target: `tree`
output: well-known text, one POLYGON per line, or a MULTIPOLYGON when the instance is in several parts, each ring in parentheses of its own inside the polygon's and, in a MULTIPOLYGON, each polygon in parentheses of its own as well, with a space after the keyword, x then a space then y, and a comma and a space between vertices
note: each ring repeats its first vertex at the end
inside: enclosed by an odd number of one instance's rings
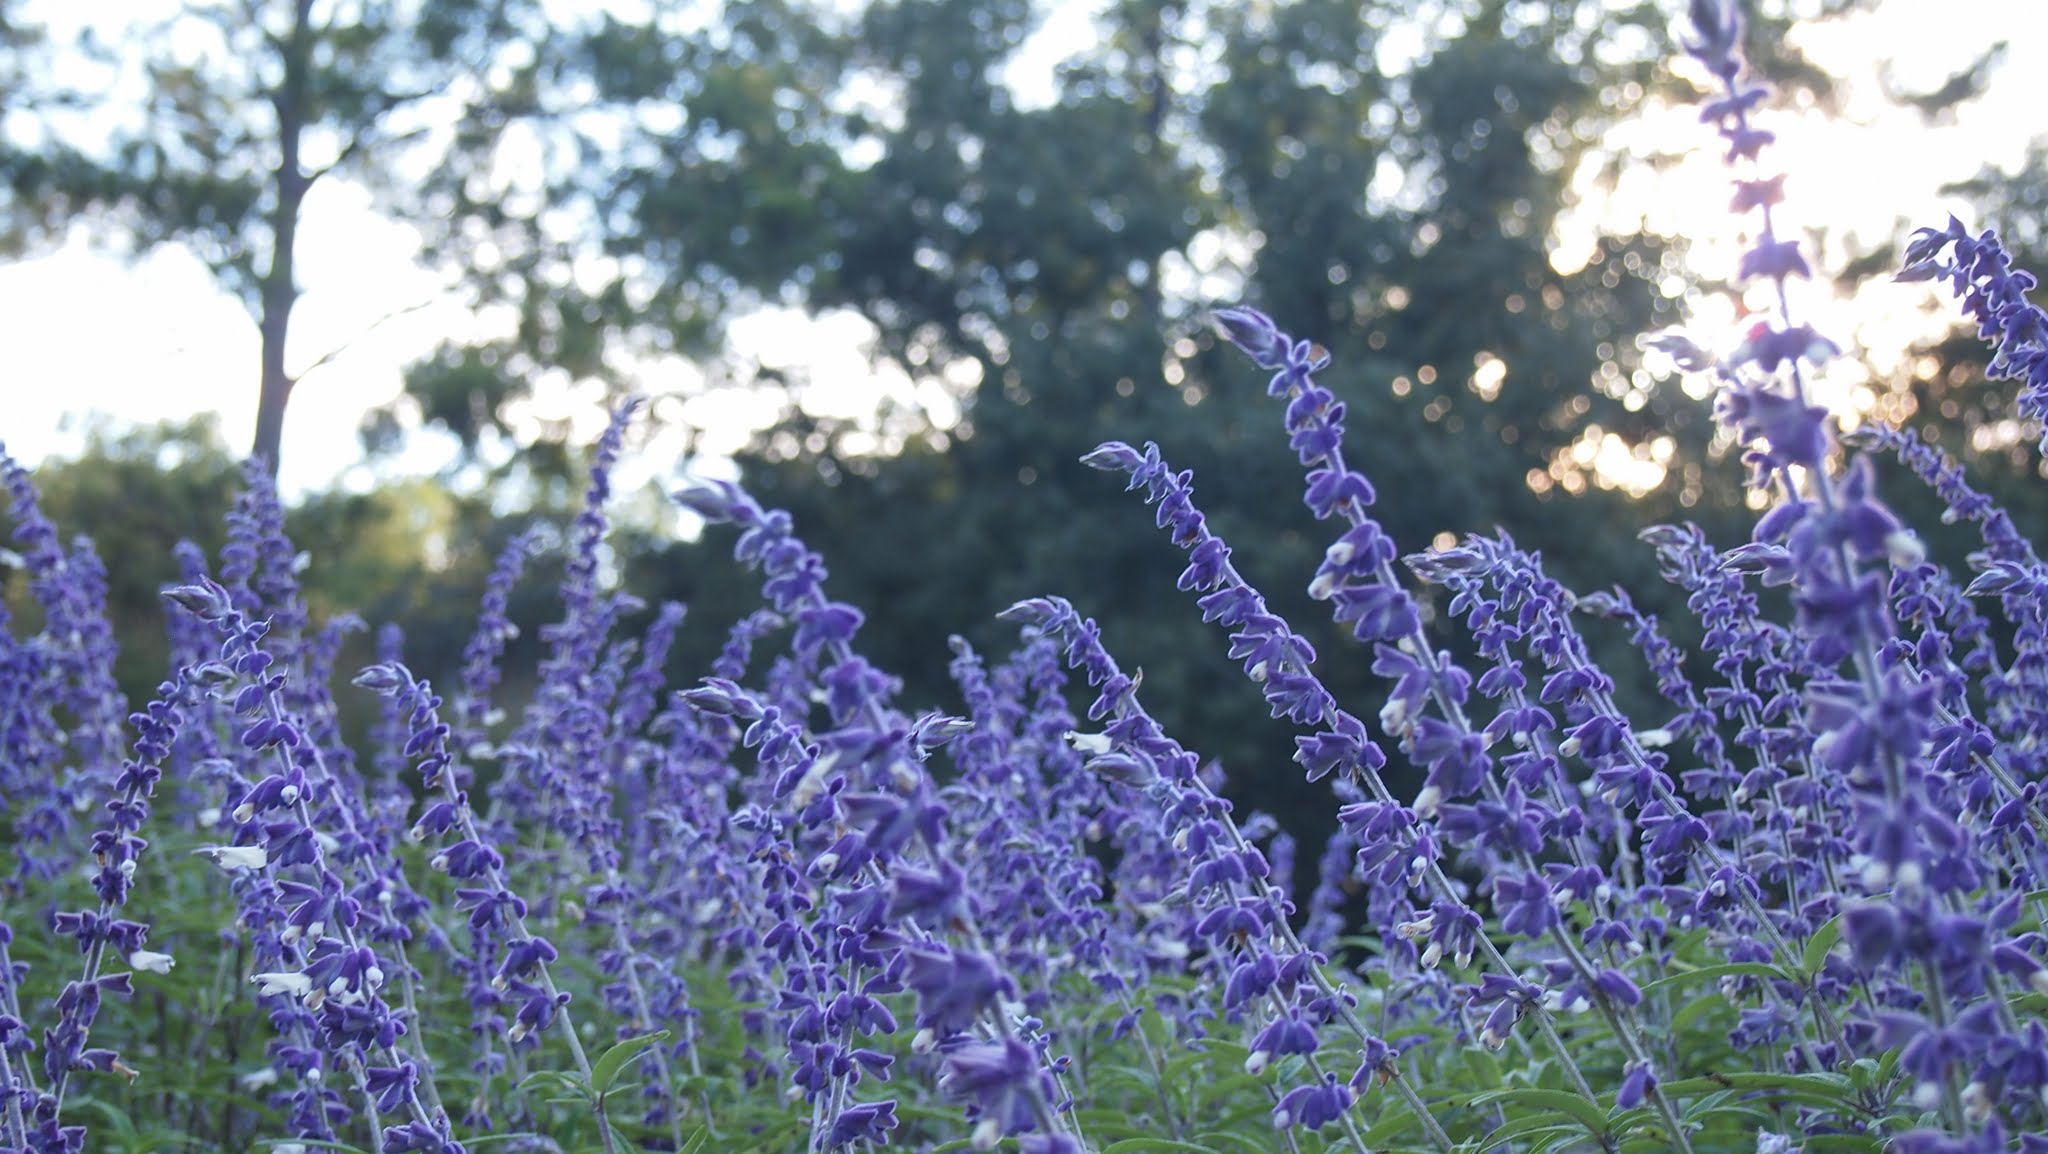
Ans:
MULTIPOLYGON (((1259 381, 1215 350, 1201 318, 1211 305, 1248 298, 1337 354, 1329 380, 1350 405, 1353 434, 1384 493, 1383 516, 1405 549, 1508 523, 1576 588, 1656 585, 1633 531, 1654 517, 1720 518, 1719 541, 1743 534, 1738 486, 1714 482, 1708 407, 1640 371, 1632 338, 1660 323, 1668 261, 1659 237, 1605 237, 1582 266, 1559 268, 1550 254, 1572 174, 1608 125, 1662 86, 1666 12, 1559 3, 1457 5, 1455 20, 1406 4, 1305 0, 1269 5, 1121 0, 1100 13, 1091 45, 1060 70, 1048 99, 1022 100, 1000 80, 1044 10, 1024 0, 892 0, 846 15, 784 0, 751 0, 708 27, 610 21, 589 29, 569 56, 605 108, 669 110, 585 151, 604 162, 563 171, 550 198, 603 222, 615 280, 583 286, 586 302, 627 301, 647 351, 711 343, 722 318, 765 301, 856 313, 876 330, 874 359, 950 396, 960 417, 910 411, 851 421, 793 410, 746 455, 748 482, 796 518, 833 564, 839 594, 932 631, 870 631, 862 643, 922 699, 944 695, 942 630, 999 642, 990 614, 1018 596, 1065 592, 1114 630, 1166 715, 1232 766, 1253 767, 1285 744, 1188 607, 1154 595, 1179 565, 1141 510, 1075 461, 1099 439, 1157 440, 1198 475, 1198 495, 1254 581, 1310 570, 1329 534, 1297 507, 1271 507, 1297 470, 1259 381), (1601 489, 1577 456, 1581 443, 1610 436, 1664 453, 1669 483, 1640 502, 1601 489)), ((449 357, 418 402, 484 429, 524 387, 512 346, 449 357)), ((720 563, 667 555, 645 559, 662 594, 731 608, 746 601, 720 563)), ((1339 690, 1366 700, 1369 658, 1324 626, 1299 589, 1267 591, 1326 651, 1339 690)), ((1774 43, 1770 73, 1814 90, 1826 80, 1774 43)), ((822 396, 833 384, 777 371, 792 398, 822 396)))
MULTIPOLYGON (((1060 71, 1050 102, 1023 105, 996 79, 1037 15, 1026 3, 905 1, 871 6, 833 54, 846 72, 794 65, 817 32, 776 5, 749 5, 751 44, 725 58, 758 98, 717 117, 695 115, 642 165, 618 171, 598 195, 635 224, 619 234, 676 294, 801 300, 811 310, 853 309, 877 329, 878 356, 957 396, 962 419, 912 429, 901 452, 877 457, 853 424, 794 414, 748 455, 748 483, 787 508, 832 563, 839 595, 933 630, 871 630, 862 645, 924 700, 947 695, 939 632, 960 630, 993 651, 1005 632, 990 616, 1018 597, 1062 592, 1103 620, 1163 716, 1258 787, 1260 806, 1324 812, 1267 762, 1290 746, 1191 607, 1157 595, 1181 564, 1138 503, 1076 461, 1100 439, 1159 440, 1177 465, 1196 469, 1198 497, 1249 577, 1329 655, 1329 677, 1349 701, 1369 701, 1368 656, 1333 631, 1299 588, 1273 586, 1276 576, 1312 571, 1329 534, 1299 507, 1271 503, 1300 482, 1262 379, 1215 350, 1202 317, 1215 304, 1250 298, 1333 349, 1356 443, 1383 484, 1384 515, 1405 548, 1423 549, 1438 533, 1527 524, 1530 545, 1614 539, 1561 559, 1580 586, 1613 581, 1632 533, 1587 527, 1638 521, 1620 495, 1539 495, 1528 484, 1596 420, 1631 436, 1688 419, 1703 453, 1707 414, 1687 397, 1631 406, 1625 346, 1655 319, 1659 246, 1640 237, 1610 241, 1583 271, 1554 269, 1547 245, 1572 158, 1590 145, 1568 128, 1600 117, 1604 92, 1632 75, 1583 63, 1593 52, 1569 7, 1485 5, 1418 59, 1385 71, 1375 51, 1408 7, 1308 0, 1272 7, 1126 0, 1103 13, 1092 46, 1060 71), (862 112, 842 92, 852 76, 892 96, 887 118, 862 112), (1578 398, 1619 359, 1621 385, 1587 403, 1578 398), (745 203, 706 195, 733 186, 755 190, 745 203), (804 141, 860 142, 858 148, 804 149, 804 141), (1470 384, 1493 361, 1501 375, 1470 384)), ((664 595, 731 604, 717 566, 669 557, 648 562, 664 595)), ((659 31, 613 29, 611 39, 658 55, 659 31)))
POLYGON ((545 30, 537 0, 193 0, 160 24, 132 25, 111 41, 89 34, 75 47, 105 71, 98 79, 140 75, 140 102, 123 103, 130 86, 112 83, 65 93, 64 102, 83 115, 52 119, 41 149, 11 159, 6 171, 18 200, 55 199, 85 214, 109 246, 135 257, 167 243, 188 246, 248 309, 260 332, 259 413, 253 451, 275 469, 280 459, 283 419, 294 385, 333 353, 294 373, 286 357, 292 314, 301 292, 294 259, 307 197, 324 180, 356 181, 369 188, 382 211, 420 227, 431 254, 453 248, 453 238, 491 227, 477 197, 456 195, 466 185, 487 178, 510 124, 535 107, 540 58, 533 46, 545 30))

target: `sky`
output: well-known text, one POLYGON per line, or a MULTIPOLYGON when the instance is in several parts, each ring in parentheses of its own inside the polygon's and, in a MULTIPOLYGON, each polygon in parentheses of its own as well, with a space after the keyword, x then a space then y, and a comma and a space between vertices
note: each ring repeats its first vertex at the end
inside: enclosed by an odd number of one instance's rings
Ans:
MULTIPOLYGON (((2048 75, 2048 21, 2021 23, 2008 17, 2035 0, 1886 0, 1875 14, 1800 33, 1813 58, 1849 82, 1850 101, 1840 122, 1770 113, 1784 143, 1776 158, 1792 170, 1783 224, 1855 230, 1868 239, 1943 219, 1938 183, 1970 175, 1983 163, 2017 164, 2028 136, 2048 133, 2048 118, 2027 78, 2048 75), (1932 88, 1982 50, 1985 28, 1999 28, 2012 45, 1986 97, 1946 123, 1927 125, 1911 112, 1886 111, 1876 89, 1881 73, 1911 91, 1932 88)), ((132 263, 100 250, 81 229, 54 251, 0 266, 0 314, 10 319, 0 351, 0 442, 27 464, 78 450, 93 422, 151 422, 213 412, 230 447, 245 447, 253 432, 258 344, 255 326, 239 302, 220 291, 191 252, 168 246, 132 263)), ((323 180, 308 199, 298 252, 304 295, 295 312, 286 360, 292 370, 332 357, 299 384, 286 414, 283 486, 289 492, 370 482, 354 432, 365 412, 397 396, 403 367, 452 335, 482 332, 478 318, 413 261, 418 239, 406 225, 378 216, 363 189, 323 180)), ((855 316, 809 318, 784 310, 734 324, 733 351, 769 363, 803 363, 843 406, 856 409, 883 393, 917 391, 901 374, 876 377, 860 347, 872 331, 855 316)), ((1591 206, 1581 223, 1645 224, 1670 233, 1724 215, 1726 174, 1706 151, 1664 178, 1640 171, 1591 206)), ((1928 289, 1904 285, 1848 307, 1812 289, 1802 311, 1827 331, 1880 348, 1928 325, 1928 289)), ((1088 43, 1090 0, 1062 0, 1013 66, 1009 80, 1025 93, 1048 91, 1056 62, 1088 43)), ((775 401, 725 398, 684 414, 711 432, 706 449, 739 445, 750 428, 773 417, 775 401)), ((1673 133, 1705 134, 1686 111, 1624 129, 1612 143, 1623 150, 1668 145, 1673 133)), ((594 435, 601 416, 585 397, 568 391, 538 399, 534 416, 572 419, 580 434, 594 435)), ((1738 249, 1725 238, 1695 245, 1693 266, 1709 276, 1728 268, 1738 249)), ((393 467, 425 472, 446 459, 448 446, 418 437, 393 467)), ((60 27, 75 9, 60 0, 32 0, 26 14, 60 27)), ((651 388, 690 384, 691 366, 669 363, 652 371, 651 388)), ((1706 327, 1732 324, 1727 308, 1708 301, 1699 321, 1706 327)), ((157 0, 100 0, 94 12, 163 5, 157 0)), ((1828 383, 1845 397, 1861 385, 1853 373, 1828 383)), ((1575 240, 1562 237, 1557 260, 1569 264, 1575 240)))

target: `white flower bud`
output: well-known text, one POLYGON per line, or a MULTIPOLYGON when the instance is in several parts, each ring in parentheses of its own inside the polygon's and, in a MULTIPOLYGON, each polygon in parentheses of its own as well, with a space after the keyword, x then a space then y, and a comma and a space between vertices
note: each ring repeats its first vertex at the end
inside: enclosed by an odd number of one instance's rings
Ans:
POLYGON ((1966 1120, 1972 1125, 1981 1125, 1990 1117, 1992 1106, 1986 1087, 1980 1082, 1972 1081, 1963 1088, 1962 1095, 1966 1120))
POLYGON ((258 973, 251 976, 250 981, 258 985, 260 996, 286 996, 303 999, 312 989, 311 980, 302 973, 285 971, 258 973))
MULTIPOLYGON (((911 763, 899 760, 890 765, 890 771, 892 782, 899 793, 907 795, 914 793, 922 780, 920 775, 911 763)), ((831 760, 837 760, 835 755, 831 760)))
POLYGON ((1113 740, 1105 733, 1083 733, 1076 731, 1068 731, 1065 735, 1066 740, 1075 751, 1089 755, 1099 755, 1109 753, 1113 747, 1113 740))
POLYGON ((130 953, 127 960, 132 970, 161 974, 169 974, 176 961, 171 955, 147 950, 137 950, 130 953))
POLYGON ((1909 569, 1925 563, 1927 556, 1925 546, 1911 530, 1901 528, 1888 535, 1884 541, 1889 561, 1894 568, 1909 569))
POLYGON ((221 870, 229 873, 245 870, 260 870, 268 864, 267 852, 261 846, 209 846, 193 850, 194 855, 206 857, 221 870))
POLYGON ((1660 727, 1635 732, 1636 743, 1643 749, 1654 749, 1668 746, 1675 739, 1670 729, 1660 727))

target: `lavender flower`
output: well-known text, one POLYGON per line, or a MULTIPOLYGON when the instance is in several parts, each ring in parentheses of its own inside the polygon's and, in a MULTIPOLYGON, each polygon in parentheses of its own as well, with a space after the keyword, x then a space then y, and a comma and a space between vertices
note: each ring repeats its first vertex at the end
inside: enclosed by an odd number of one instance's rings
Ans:
POLYGON ((1979 339, 1995 344, 1997 350, 1985 373, 1990 379, 2022 382, 2014 407, 2021 417, 2041 429, 2043 455, 2048 455, 2048 317, 2029 296, 2039 283, 2031 273, 2013 268, 2011 256, 1992 229, 1972 236, 1953 215, 1944 227, 1916 230, 1907 246, 1901 280, 1942 279, 1961 300, 1966 314, 1977 321, 1979 339))

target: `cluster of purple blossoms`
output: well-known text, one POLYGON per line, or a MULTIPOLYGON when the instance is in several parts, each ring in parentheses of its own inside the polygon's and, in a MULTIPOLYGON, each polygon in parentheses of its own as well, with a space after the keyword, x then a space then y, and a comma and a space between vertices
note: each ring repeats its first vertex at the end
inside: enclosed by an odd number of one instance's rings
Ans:
POLYGON ((753 694, 727 678, 713 678, 682 696, 700 712, 743 724, 742 744, 753 749, 762 772, 736 822, 752 834, 748 856, 765 870, 774 922, 762 939, 779 975, 747 965, 735 984, 777 989, 785 1060, 793 1093, 813 1106, 813 1150, 879 1142, 898 1124, 893 1100, 856 1101, 852 1092, 865 1078, 887 1079, 894 1060, 864 1042, 897 1032, 897 1022, 880 998, 901 990, 915 999, 913 1053, 937 1057, 939 1087, 966 1105, 976 1147, 986 1148, 1008 1134, 1034 1154, 1078 1154, 1080 1139, 1058 1078, 1065 1065, 1021 1000, 1020 987, 990 951, 978 902, 948 836, 950 810, 925 762, 974 725, 938 714, 906 718, 889 703, 895 684, 852 649, 861 612, 826 597, 824 561, 794 536, 787 513, 765 510, 732 485, 708 484, 678 493, 679 502, 710 521, 738 526, 734 558, 761 572, 768 609, 792 626, 790 661, 783 667, 779 694, 753 694))
MULTIPOLYGON (((510 717, 495 710, 514 588, 542 535, 512 539, 490 575, 452 706, 406 664, 405 637, 388 627, 355 683, 382 697, 361 770, 328 687, 356 619, 312 620, 269 474, 252 462, 215 581, 197 549, 181 549, 171 676, 122 733, 104 575, 87 541, 63 548, 24 471, 4 460, 11 523, 44 628, 24 639, 0 616, 0 796, 14 842, 0 925, 0 1151, 75 1154, 90 1145, 77 1102, 88 1074, 135 1074, 142 1060, 109 1042, 105 1009, 173 966, 131 904, 150 839, 190 838, 223 879, 251 1011, 266 1022, 264 1124, 296 1144, 456 1154, 467 1131, 539 1132, 554 1106, 500 1085, 546 1084, 557 1038, 606 1151, 630 1128, 651 1149, 686 1150, 725 1140, 707 1038, 740 1038, 730 1082, 782 1108, 786 1146, 816 1153, 944 1143, 1058 1154, 1125 1148, 1091 1134, 1118 1093, 1158 1148, 1203 1148, 1210 1120, 1175 1081, 1190 1056, 1225 1056, 1281 1147, 1358 1148, 1414 1137, 1441 1153, 1583 1140, 1587 1149, 1702 1149, 1732 1113, 1762 1151, 1880 1148, 1904 1154, 2048 1152, 2045 738, 2048 734, 2048 571, 2009 518, 1928 445, 1880 427, 1840 436, 1805 381, 1836 347, 1791 315, 1789 285, 1812 271, 1774 221, 1784 182, 1759 168, 1773 137, 1753 121, 1769 92, 1745 78, 1734 4, 1693 0, 1690 53, 1718 88, 1702 112, 1739 170, 1733 208, 1755 224, 1740 272, 1772 295, 1770 315, 1724 358, 1675 335, 1650 342, 1720 382, 1717 410, 1771 505, 1746 543, 1720 550, 1693 526, 1655 526, 1642 537, 1701 629, 1690 655, 1622 590, 1573 594, 1504 532, 1405 556, 1373 514, 1375 487, 1344 455, 1345 403, 1317 378, 1331 357, 1249 307, 1222 310, 1216 326, 1264 372, 1303 472, 1301 500, 1331 539, 1307 586, 1387 688, 1378 711, 1348 710, 1316 672, 1323 655, 1247 581, 1158 446, 1107 442, 1082 459, 1139 493, 1187 560, 1177 580, 1293 738, 1293 760, 1310 783, 1329 783, 1337 821, 1302 909, 1292 898, 1293 838, 1223 796, 1224 771, 1165 734, 1092 620, 1055 595, 1010 606, 1020 644, 1000 657, 951 641, 958 713, 902 709, 899 682, 856 651, 863 612, 826 594, 826 567, 784 513, 715 481, 678 493, 680 505, 736 532, 734 559, 760 574, 760 604, 731 625, 708 677, 672 694, 665 671, 687 615, 612 588, 603 561, 613 469, 637 407, 615 410, 562 547, 561 605, 531 697, 510 717), (1878 497, 1881 449, 1982 536, 1967 583, 1934 561, 1878 497), (82 961, 39 1004, 13 951, 32 889, 82 875, 92 897, 43 921, 82 961), (1639 657, 1660 716, 1639 726, 1587 633, 1619 629, 1639 657), (433 1012, 459 992, 469 1009, 467 1078, 436 1057, 433 1012), (1438 1078, 1513 1063, 1501 1086, 1447 1094, 1438 1078), (730 1022, 695 996, 706 973, 724 976, 730 1022), (1687 1049, 1703 1043, 1755 1068, 1725 1073, 1687 1049), (630 1062, 637 1109, 619 1105, 616 1061, 630 1062), (476 1088, 451 1115, 442 1085, 476 1088)), ((1914 235, 1905 277, 1948 281, 1998 352, 1992 375, 2022 381, 2020 416, 2048 419, 2048 328, 1997 238, 1950 224, 1914 235)))

